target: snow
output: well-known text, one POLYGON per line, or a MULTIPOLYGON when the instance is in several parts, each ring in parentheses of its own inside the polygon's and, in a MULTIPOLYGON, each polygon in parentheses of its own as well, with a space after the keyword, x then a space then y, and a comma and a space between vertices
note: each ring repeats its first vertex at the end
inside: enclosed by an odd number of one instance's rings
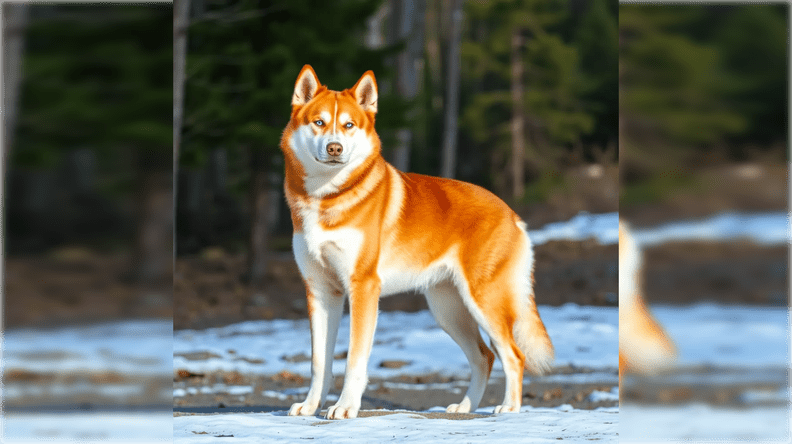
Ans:
POLYGON ((750 239, 762 245, 775 245, 788 243, 790 239, 790 221, 788 212, 750 213, 723 212, 704 219, 677 221, 654 227, 633 230, 636 243, 643 247, 655 245, 671 241, 707 240, 716 241, 730 241, 740 239, 750 239))
POLYGON ((586 212, 581 212, 568 221, 550 223, 539 229, 533 230, 529 230, 529 237, 534 245, 539 245, 552 240, 583 240, 589 238, 594 238, 604 245, 618 243, 618 212, 614 212, 601 214, 590 214, 586 212))
MULTIPOLYGON (((752 240, 763 245, 775 245, 788 243, 790 239, 790 225, 789 212, 751 213, 740 213, 728 211, 697 220, 682 220, 656 226, 643 228, 634 230, 634 236, 638 245, 646 247, 672 241, 701 240, 722 241, 730 241, 743 238, 752 240)), ((604 245, 618 243, 618 212, 595 214, 582 212, 569 220, 548 224, 538 229, 528 231, 533 244, 538 245, 554 240, 583 240, 592 237, 604 245)))
MULTIPOLYGON (((755 383, 783 384, 788 381, 788 369, 790 360, 788 307, 725 306, 707 303, 701 303, 683 307, 660 305, 652 306, 652 312, 678 347, 678 371, 669 375, 656 376, 655 380, 688 387, 755 383), (705 373, 686 371, 697 366, 707 366, 730 370, 725 372, 705 373)), ((620 408, 620 439, 625 441, 716 440, 789 440, 789 389, 748 389, 740 397, 746 407, 717 406, 694 403, 683 405, 640 405, 625 402, 620 408), (774 402, 778 405, 755 405, 760 402, 774 402)))
POLYGON ((171 442, 173 430, 173 418, 170 410, 151 412, 103 412, 81 413, 6 413, 2 419, 3 433, 0 440, 5 443, 24 442, 104 442, 111 441, 151 443, 171 442))
POLYGON ((679 406, 645 406, 626 404, 621 408, 619 416, 619 427, 620 441, 628 442, 681 440, 690 441, 737 441, 778 440, 789 443, 789 411, 787 406, 773 407, 759 407, 744 409, 718 407, 696 403, 679 406))
POLYGON ((3 369, 17 368, 41 372, 51 372, 54 366, 61 372, 92 371, 113 371, 138 375, 170 375, 172 371, 172 351, 171 344, 173 328, 171 320, 135 320, 46 330, 28 329, 5 330, 2 346, 3 369))
POLYGON ((703 364, 707 365, 749 367, 787 366, 790 360, 789 349, 789 310, 785 307, 764 307, 736 305, 726 306, 709 303, 700 303, 688 306, 652 305, 652 312, 676 344, 679 352, 678 364, 682 366, 703 364))
MULTIPOLYGON (((610 442, 618 440, 618 408, 603 408, 592 411, 574 409, 565 405, 557 408, 539 408, 523 407, 520 414, 503 414, 495 416, 485 416, 468 420, 428 419, 416 413, 400 412, 388 415, 340 421, 326 421, 317 417, 288 417, 284 412, 198 416, 186 416, 174 418, 174 442, 179 443, 215 442, 217 436, 224 436, 224 442, 236 444, 270 442, 301 442, 305 441, 342 443, 355 442, 419 442, 429 444, 444 442, 465 442, 480 443, 503 442, 526 442, 526 438, 530 436, 530 442, 545 442, 599 440, 610 442)), ((476 413, 489 414, 493 408, 479 409, 476 413)))
MULTIPOLYGON (((286 370, 306 377, 310 376, 310 361, 290 362, 283 358, 302 354, 310 357, 310 333, 308 320, 274 320, 270 321, 250 321, 201 331, 183 330, 174 333, 173 350, 176 355, 197 352, 207 352, 221 357, 204 360, 190 360, 177 355, 173 359, 175 368, 201 373, 219 370, 247 373, 274 374, 286 370), (246 358, 265 361, 258 365, 239 358, 242 349, 246 358)), ((467 360, 458 345, 439 327, 428 310, 416 313, 384 312, 379 315, 369 367, 369 376, 387 378, 400 375, 419 375, 436 372, 442 375, 470 375, 467 360), (404 361, 408 364, 396 369, 379 367, 379 363, 386 360, 404 361)), ((556 366, 573 365, 579 367, 614 368, 618 367, 618 309, 614 307, 593 307, 568 304, 559 307, 539 306, 539 311, 556 349, 556 366)), ((342 320, 335 350, 336 354, 347 349, 349 336, 349 318, 347 314, 342 320)), ((334 360, 334 374, 343 374, 345 367, 345 358, 334 360)), ((493 370, 493 377, 503 376, 501 363, 497 360, 493 370)))

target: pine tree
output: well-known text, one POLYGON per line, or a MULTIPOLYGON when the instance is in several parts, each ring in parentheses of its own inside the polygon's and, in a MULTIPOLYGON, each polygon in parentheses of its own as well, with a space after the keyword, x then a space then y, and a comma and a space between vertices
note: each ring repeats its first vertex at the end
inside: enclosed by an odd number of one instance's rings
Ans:
POLYGON ((272 178, 282 173, 279 145, 281 134, 289 119, 291 98, 296 77, 303 65, 311 64, 322 82, 332 89, 339 90, 351 87, 366 70, 374 70, 381 91, 377 129, 383 136, 404 123, 404 103, 388 91, 393 76, 385 67, 385 58, 401 49, 393 46, 375 50, 367 49, 362 45, 366 22, 381 3, 377 0, 350 0, 318 3, 305 0, 243 0, 213 2, 192 17, 189 32, 183 138, 179 164, 188 168, 203 165, 211 149, 225 149, 232 159, 246 158, 249 173, 248 182, 251 221, 249 266, 253 283, 263 276, 269 202, 269 189, 281 186, 272 178))

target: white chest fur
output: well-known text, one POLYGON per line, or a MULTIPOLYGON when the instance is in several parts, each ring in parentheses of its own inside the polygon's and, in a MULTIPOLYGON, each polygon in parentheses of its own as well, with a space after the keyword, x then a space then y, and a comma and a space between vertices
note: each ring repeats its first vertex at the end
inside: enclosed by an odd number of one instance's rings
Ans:
POLYGON ((326 275, 331 270, 333 275, 341 279, 342 283, 348 291, 348 284, 357 262, 363 241, 363 235, 361 231, 351 228, 340 228, 329 230, 323 229, 319 222, 319 200, 311 200, 301 205, 299 210, 302 221, 302 231, 294 233, 293 242, 293 248, 296 260, 303 276, 307 279, 316 279, 326 275))

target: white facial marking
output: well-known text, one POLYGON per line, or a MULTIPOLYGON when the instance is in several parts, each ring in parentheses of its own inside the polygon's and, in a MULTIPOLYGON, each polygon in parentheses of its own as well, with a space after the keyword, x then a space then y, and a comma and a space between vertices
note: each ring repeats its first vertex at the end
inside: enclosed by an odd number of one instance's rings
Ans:
POLYGON ((341 127, 343 127, 346 123, 350 121, 351 119, 350 115, 347 113, 344 112, 340 114, 338 122, 341 127))
POLYGON ((304 179, 306 190, 312 197, 322 197, 335 192, 346 182, 353 171, 359 166, 373 153, 374 149, 371 140, 364 131, 355 131, 351 134, 345 134, 341 132, 334 134, 314 134, 311 125, 304 125, 295 130, 289 142, 289 147, 302 165, 306 175, 304 179), (333 160, 326 150, 326 146, 331 142, 341 143, 344 152, 337 158, 333 160), (326 163, 337 159, 340 163, 326 163))
POLYGON ((334 116, 336 119, 333 123, 333 132, 334 136, 336 135, 337 131, 338 119, 337 121, 338 113, 338 101, 336 100, 334 104, 334 116))
POLYGON ((329 112, 325 111, 324 111, 320 113, 321 120, 322 119, 325 123, 325 125, 330 125, 332 120, 331 121, 332 117, 329 112))

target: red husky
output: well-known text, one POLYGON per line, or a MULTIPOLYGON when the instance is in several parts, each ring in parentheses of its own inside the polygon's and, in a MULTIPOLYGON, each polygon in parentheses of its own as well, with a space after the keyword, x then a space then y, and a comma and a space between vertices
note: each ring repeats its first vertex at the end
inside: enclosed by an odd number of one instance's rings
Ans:
POLYGON ((285 157, 285 192, 294 224, 293 250, 306 286, 312 343, 312 382, 305 401, 292 406, 288 415, 312 415, 323 405, 332 382, 332 357, 345 297, 350 298, 350 338, 344 387, 337 403, 326 412, 329 419, 355 418, 367 383, 367 364, 372 346, 380 297, 415 289, 425 294, 430 308, 439 325, 461 346, 472 368, 472 382, 461 403, 448 406, 447 412, 468 412, 479 407, 495 357, 480 336, 479 326, 486 332, 503 365, 506 377, 506 393, 502 404, 494 412, 518 412, 521 406, 523 369, 539 375, 551 368, 553 347, 535 306, 532 287, 533 254, 525 223, 502 201, 485 189, 464 182, 400 172, 386 162, 381 155, 380 141, 374 127, 378 96, 374 73, 368 70, 352 88, 338 92, 321 85, 313 69, 307 64, 298 75, 292 100, 291 119, 282 136, 281 147, 285 157))

